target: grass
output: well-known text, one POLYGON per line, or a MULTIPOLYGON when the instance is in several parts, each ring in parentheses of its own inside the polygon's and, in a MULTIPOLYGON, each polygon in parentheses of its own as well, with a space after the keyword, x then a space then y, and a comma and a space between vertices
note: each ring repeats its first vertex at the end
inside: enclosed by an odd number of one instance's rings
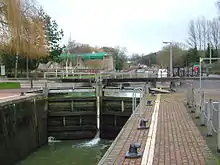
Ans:
POLYGON ((0 89, 16 89, 20 88, 20 83, 18 82, 0 82, 0 89))
MULTIPOLYGON (((220 165, 220 153, 217 152, 217 137, 216 133, 213 132, 213 136, 212 137, 208 137, 206 136, 207 132, 207 127, 205 126, 200 126, 201 122, 201 119, 195 119, 195 113, 189 113, 193 120, 200 132, 206 142, 206 143, 212 152, 214 157, 215 157, 216 161, 212 161, 208 163, 211 165, 220 165)), ((189 112, 190 112, 190 109, 185 105, 189 112)))

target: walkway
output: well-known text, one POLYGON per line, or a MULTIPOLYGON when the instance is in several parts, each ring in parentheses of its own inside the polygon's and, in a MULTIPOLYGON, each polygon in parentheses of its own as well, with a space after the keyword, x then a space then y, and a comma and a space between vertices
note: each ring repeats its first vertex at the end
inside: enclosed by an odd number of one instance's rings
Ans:
POLYGON ((183 102, 184 98, 182 94, 175 93, 173 94, 161 95, 159 94, 153 107, 149 107, 145 105, 145 103, 136 110, 136 114, 132 115, 100 162, 99 161, 99 165, 110 165, 114 164, 119 165, 123 164, 124 165, 180 165, 212 165, 216 164, 216 162, 198 129, 189 114, 188 114, 183 102), (128 150, 131 143, 141 143, 141 147, 139 151, 144 152, 142 158, 136 159, 125 159, 125 155, 128 150), (139 123, 139 121, 142 117, 151 119, 150 130, 137 130, 139 123))

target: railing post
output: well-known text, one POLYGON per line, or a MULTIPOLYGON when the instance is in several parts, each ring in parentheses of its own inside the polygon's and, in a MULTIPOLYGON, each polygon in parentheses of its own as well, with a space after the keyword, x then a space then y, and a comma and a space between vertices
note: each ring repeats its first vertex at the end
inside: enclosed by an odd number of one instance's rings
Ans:
POLYGON ((203 90, 201 97, 201 126, 205 126, 205 95, 203 90))
POLYGON ((195 113, 195 107, 196 109, 195 100, 195 93, 194 88, 191 88, 191 97, 190 101, 191 99, 191 103, 189 107, 191 107, 191 113, 195 113))
POLYGON ((134 96, 135 94, 134 99, 134 112, 136 108, 136 99, 137 95, 136 97, 137 92, 135 88, 135 91, 134 96))
POLYGON ((132 95, 132 114, 134 111, 134 94, 135 90, 134 88, 132 95))
POLYGON ((196 108, 195 106, 196 110, 194 111, 196 111, 195 116, 196 119, 200 118, 201 110, 201 89, 199 92, 199 105, 196 101, 196 108))
POLYGON ((217 139, 217 152, 220 152, 220 100, 218 103, 218 126, 217 139))
POLYGON ((212 120, 211 114, 212 108, 212 99, 209 99, 208 107, 207 120, 207 127, 208 131, 207 134, 208 138, 210 136, 212 136, 212 128, 211 124, 212 120))

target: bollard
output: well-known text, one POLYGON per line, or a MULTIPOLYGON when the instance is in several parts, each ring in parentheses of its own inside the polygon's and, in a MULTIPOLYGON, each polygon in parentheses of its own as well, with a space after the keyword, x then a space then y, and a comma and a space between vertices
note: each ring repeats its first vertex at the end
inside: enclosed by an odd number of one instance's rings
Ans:
POLYGON ((220 102, 219 100, 218 107, 218 126, 217 139, 217 152, 220 153, 220 102))
POLYGON ((212 128, 210 123, 212 122, 211 114, 212 108, 212 99, 210 99, 208 105, 207 121, 207 126, 208 132, 207 133, 207 137, 211 137, 212 135, 212 128))
POLYGON ((33 79, 31 77, 31 89, 33 89, 33 79))
POLYGON ((148 129, 149 127, 149 125, 147 125, 148 121, 149 120, 143 120, 143 118, 140 122, 140 124, 138 128, 137 129, 139 130, 144 129, 148 129))
POLYGON ((129 151, 126 153, 125 158, 138 158, 142 157, 143 153, 142 152, 138 152, 138 148, 142 147, 141 146, 140 144, 136 143, 132 144, 130 144, 129 151))
POLYGON ((25 96, 25 94, 26 93, 22 92, 21 91, 20 96, 25 96))
POLYGON ((152 100, 147 100, 147 106, 152 106, 153 104, 152 105, 152 100))
POLYGON ((155 96, 155 91, 151 91, 151 95, 154 96, 155 96))

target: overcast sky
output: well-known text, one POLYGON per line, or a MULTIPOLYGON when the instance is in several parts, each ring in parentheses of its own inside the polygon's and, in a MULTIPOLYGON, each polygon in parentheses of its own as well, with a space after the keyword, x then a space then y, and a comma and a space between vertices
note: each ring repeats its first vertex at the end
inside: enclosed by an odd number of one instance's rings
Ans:
POLYGON ((189 21, 203 15, 208 19, 211 19, 217 15, 217 10, 215 4, 216 0, 137 0, 38 0, 39 2, 50 16, 57 21, 59 27, 63 29, 65 35, 62 41, 63 44, 66 44, 71 34, 71 39, 82 43, 100 46, 114 46, 118 45, 127 47, 129 53, 148 53, 160 50, 163 46, 162 41, 170 41, 185 42, 187 38, 187 30, 189 21))

